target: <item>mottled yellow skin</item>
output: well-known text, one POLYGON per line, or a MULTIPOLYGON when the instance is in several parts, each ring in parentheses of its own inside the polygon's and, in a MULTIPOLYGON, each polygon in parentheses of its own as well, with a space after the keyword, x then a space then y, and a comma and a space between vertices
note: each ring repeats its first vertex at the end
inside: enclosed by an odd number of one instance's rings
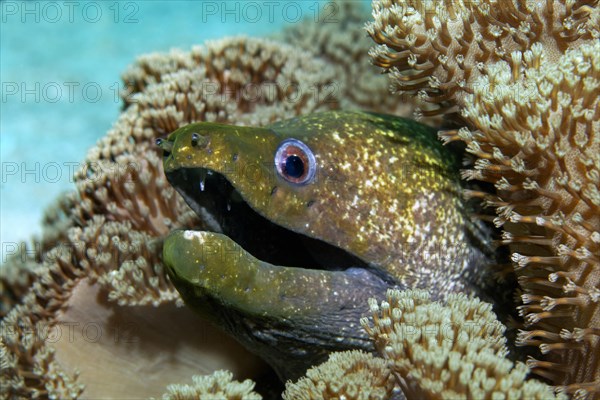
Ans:
MULTIPOLYGON (((270 327, 282 322, 288 330, 299 326, 300 336, 314 334, 320 338, 304 342, 337 349, 316 332, 324 331, 341 347, 369 347, 358 324, 359 314, 366 310, 366 298, 385 293, 386 287, 429 288, 436 298, 454 291, 470 291, 481 283, 481 273, 476 272, 485 262, 485 257, 479 247, 480 231, 468 218, 460 192, 457 158, 439 143, 434 130, 411 120, 360 112, 325 112, 282 121, 263 128, 249 128, 207 123, 189 125, 171 134, 166 145, 170 151, 163 164, 167 173, 185 168, 203 168, 223 174, 254 210, 277 225, 341 248, 361 259, 376 273, 356 271, 328 271, 272 265, 258 260, 226 236, 210 232, 175 232, 165 241, 164 260, 176 285, 189 303, 213 315, 250 346, 254 346, 253 333, 239 334, 240 328, 235 318, 261 319, 261 326, 270 327), (315 155, 317 170, 315 179, 307 185, 294 185, 280 177, 274 167, 273 157, 278 145, 286 138, 295 138, 307 145, 315 155), (201 139, 191 146, 193 134, 201 139)), ((279 353, 270 358, 271 363, 285 353, 285 346, 274 340, 269 346, 279 347, 279 353)), ((291 372, 283 367, 285 377, 291 372)))

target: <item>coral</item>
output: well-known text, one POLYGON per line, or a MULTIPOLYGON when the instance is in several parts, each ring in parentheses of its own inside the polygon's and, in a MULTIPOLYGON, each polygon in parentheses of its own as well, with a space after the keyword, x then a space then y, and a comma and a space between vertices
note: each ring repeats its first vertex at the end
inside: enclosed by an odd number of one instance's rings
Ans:
POLYGON ((476 79, 486 74, 488 65, 501 60, 510 62, 513 51, 522 52, 530 48, 535 43, 544 43, 548 62, 556 62, 568 46, 576 46, 593 37, 597 38, 600 25, 600 12, 592 5, 596 2, 563 2, 555 0, 541 3, 513 0, 502 2, 491 0, 433 2, 416 0, 397 1, 387 0, 377 0, 373 2, 373 21, 367 24, 367 31, 378 46, 371 49, 370 54, 375 64, 387 71, 396 90, 419 95, 427 109, 423 110, 424 115, 457 111, 455 106, 465 104, 464 96, 470 92, 476 79))
MULTIPOLYGON (((356 108, 368 111, 377 111, 407 117, 412 116, 416 104, 411 99, 397 96, 389 96, 389 84, 385 76, 378 73, 377 69, 370 61, 368 52, 372 43, 362 28, 358 30, 368 18, 368 10, 361 2, 328 2, 317 16, 311 16, 301 23, 292 25, 283 30, 279 36, 284 42, 319 55, 320 59, 327 61, 335 71, 336 81, 326 88, 324 95, 339 99, 341 109, 346 110, 356 108)), ((428 120, 422 122, 433 123, 437 121, 428 120)))
POLYGON ((342 398, 350 400, 367 399, 389 399, 394 393, 394 380, 384 360, 362 351, 355 350, 336 353, 332 353, 327 361, 318 366, 312 368, 307 371, 306 376, 293 383, 289 380, 286 384, 286 390, 283 394, 283 400, 308 400, 342 398))
POLYGON ((508 352, 503 334, 505 329, 493 313, 491 305, 463 294, 452 294, 447 297, 447 306, 437 302, 431 302, 429 292, 422 290, 388 290, 387 299, 378 304, 374 298, 369 301, 374 323, 373 327, 365 316, 360 322, 375 342, 376 350, 386 359, 391 361, 390 366, 407 398, 425 398, 429 399, 466 397, 478 399, 507 398, 549 399, 555 397, 550 386, 534 380, 525 380, 529 368, 521 362, 514 363, 504 357, 508 352))
POLYGON ((75 225, 71 215, 71 211, 76 205, 78 201, 76 194, 73 192, 64 192, 56 198, 52 204, 45 210, 42 220, 42 236, 40 241, 34 241, 38 244, 38 248, 35 248, 36 259, 41 259, 46 252, 67 240, 66 234, 69 228, 75 225))
POLYGON ((327 109, 359 109, 384 112, 408 117, 415 107, 411 99, 388 96, 388 82, 369 61, 368 52, 370 41, 361 28, 368 15, 359 2, 329 2, 316 18, 310 17, 300 23, 289 26, 273 37, 278 41, 239 37, 207 42, 205 46, 194 47, 190 53, 174 50, 166 54, 156 53, 141 56, 122 76, 128 90, 122 95, 125 105, 137 103, 137 94, 151 85, 166 79, 194 83, 190 101, 194 105, 204 103, 196 120, 215 121, 257 126, 296 115, 327 109), (213 111, 214 105, 227 102, 226 110, 213 111), (249 110, 256 105, 254 116, 249 110), (173 73, 182 75, 172 77, 173 73))
POLYGON ((177 53, 178 63, 165 62, 164 58, 172 55, 156 54, 140 57, 134 65, 122 75, 126 85, 134 90, 144 87, 145 91, 141 94, 134 91, 125 96, 124 100, 161 118, 164 124, 154 134, 165 135, 191 121, 230 122, 244 125, 261 126, 277 120, 319 110, 336 108, 340 98, 327 96, 327 88, 336 84, 335 70, 331 66, 311 53, 301 51, 289 45, 265 39, 233 37, 215 41, 209 41, 203 46, 197 46, 187 53, 177 53), (148 86, 149 82, 162 83, 148 86))
POLYGON ((13 306, 17 305, 27 292, 35 280, 35 270, 42 265, 43 259, 50 250, 63 245, 66 240, 66 232, 73 222, 69 215, 69 211, 75 205, 73 193, 66 193, 61 195, 45 210, 43 218, 43 228, 41 238, 34 238, 29 242, 21 242, 13 248, 8 246, 5 254, 7 258, 0 268, 0 319, 4 317, 13 306))
POLYGON ((42 323, 35 323, 24 315, 27 313, 12 312, 2 323, 2 335, 0 339, 0 375, 2 379, 2 385, 0 385, 0 398, 46 398, 77 399, 83 391, 83 386, 76 382, 77 374, 70 375, 65 372, 57 361, 53 349, 46 345, 48 327, 42 323))
POLYGON ((512 257, 523 293, 520 311, 530 328, 521 332, 517 340, 521 345, 537 345, 545 356, 543 361, 530 360, 529 364, 540 373, 560 383, 573 383, 565 388, 569 393, 581 390, 600 393, 600 121, 598 90, 600 86, 600 42, 568 50, 555 64, 543 62, 545 52, 538 44, 523 54, 527 66, 521 70, 502 63, 493 66, 493 80, 484 94, 479 88, 467 97, 468 106, 464 107, 463 115, 474 124, 469 133, 464 132, 463 139, 469 146, 469 150, 479 158, 474 169, 465 172, 465 177, 495 183, 499 197, 483 196, 487 203, 498 208, 495 224, 505 226, 504 243, 511 245, 512 257), (519 79, 521 73, 527 78, 519 79))
POLYGON ((19 303, 34 282, 35 276, 34 272, 40 265, 29 253, 27 243, 23 242, 18 245, 17 249, 18 253, 10 255, 0 268, 0 318, 3 318, 13 307, 19 303))
POLYGON ((162 170, 160 157, 147 145, 140 145, 139 154, 121 154, 115 157, 115 161, 99 160, 88 164, 87 177, 75 176, 80 198, 78 205, 72 212, 73 218, 80 221, 83 228, 71 228, 71 244, 76 254, 74 262, 89 272, 87 277, 95 279, 109 291, 109 298, 123 305, 159 304, 178 300, 179 296, 167 279, 160 258, 160 238, 176 227, 201 226, 201 222, 168 184, 162 170))
POLYGON ((472 168, 463 172, 464 178, 492 183, 497 192, 468 191, 466 195, 482 199, 486 205, 495 207, 498 216, 493 222, 504 230, 500 243, 509 246, 523 304, 519 309, 526 323, 517 339, 518 344, 538 346, 542 354, 541 360, 531 359, 527 362, 535 373, 549 379, 562 390, 579 397, 600 396, 600 255, 600 159, 600 120, 598 91, 600 87, 600 10, 596 1, 544 2, 507 1, 500 5, 494 1, 432 3, 416 1, 395 2, 375 1, 373 14, 375 19, 366 29, 378 45, 371 52, 374 62, 388 71, 397 90, 419 94, 425 114, 441 114, 462 118, 462 129, 439 132, 444 141, 463 141, 476 160, 472 168))
POLYGON ((259 400, 263 398, 260 395, 252 391, 255 383, 248 379, 243 382, 232 381, 233 375, 227 371, 219 370, 208 376, 193 376, 193 385, 183 384, 172 384, 167 387, 167 392, 162 397, 163 400, 185 400, 189 399, 210 400, 218 398, 232 400, 259 400))

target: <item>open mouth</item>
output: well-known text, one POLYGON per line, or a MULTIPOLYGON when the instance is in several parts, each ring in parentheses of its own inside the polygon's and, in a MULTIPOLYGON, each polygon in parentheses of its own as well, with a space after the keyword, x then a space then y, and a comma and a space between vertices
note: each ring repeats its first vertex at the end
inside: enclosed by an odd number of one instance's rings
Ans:
POLYGON ((184 198, 188 204, 205 222, 206 230, 226 235, 259 260, 275 265, 313 269, 336 270, 345 270, 349 268, 369 268, 365 262, 342 249, 327 243, 287 229, 272 222, 255 211, 242 197, 232 184, 221 174, 205 168, 180 168, 166 173, 168 180, 184 198))

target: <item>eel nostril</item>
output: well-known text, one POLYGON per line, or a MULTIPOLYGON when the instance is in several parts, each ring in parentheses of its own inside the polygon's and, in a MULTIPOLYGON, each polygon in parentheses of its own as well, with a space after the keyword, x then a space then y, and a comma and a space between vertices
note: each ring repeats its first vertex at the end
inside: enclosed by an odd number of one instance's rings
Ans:
POLYGON ((163 150, 163 156, 166 157, 170 155, 173 147, 173 142, 167 140, 163 138, 157 138, 155 142, 157 146, 163 150))

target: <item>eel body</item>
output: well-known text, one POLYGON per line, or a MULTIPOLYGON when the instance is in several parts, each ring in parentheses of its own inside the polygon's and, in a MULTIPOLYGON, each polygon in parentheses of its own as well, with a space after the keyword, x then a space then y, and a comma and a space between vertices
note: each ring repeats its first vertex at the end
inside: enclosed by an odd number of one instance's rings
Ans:
POLYGON ((334 111, 285 120, 260 129, 203 122, 182 127, 160 143, 164 153, 164 167, 167 178, 205 222, 205 231, 173 231, 164 243, 163 256, 169 275, 186 303, 233 334, 241 342, 267 360, 284 380, 302 375, 307 368, 324 360, 330 351, 354 348, 374 349, 358 322, 368 312, 368 297, 383 298, 388 288, 428 288, 436 298, 457 291, 477 293, 486 286, 487 276, 483 271, 489 256, 485 229, 473 222, 461 194, 458 157, 440 144, 433 129, 408 119, 370 113, 334 111))

